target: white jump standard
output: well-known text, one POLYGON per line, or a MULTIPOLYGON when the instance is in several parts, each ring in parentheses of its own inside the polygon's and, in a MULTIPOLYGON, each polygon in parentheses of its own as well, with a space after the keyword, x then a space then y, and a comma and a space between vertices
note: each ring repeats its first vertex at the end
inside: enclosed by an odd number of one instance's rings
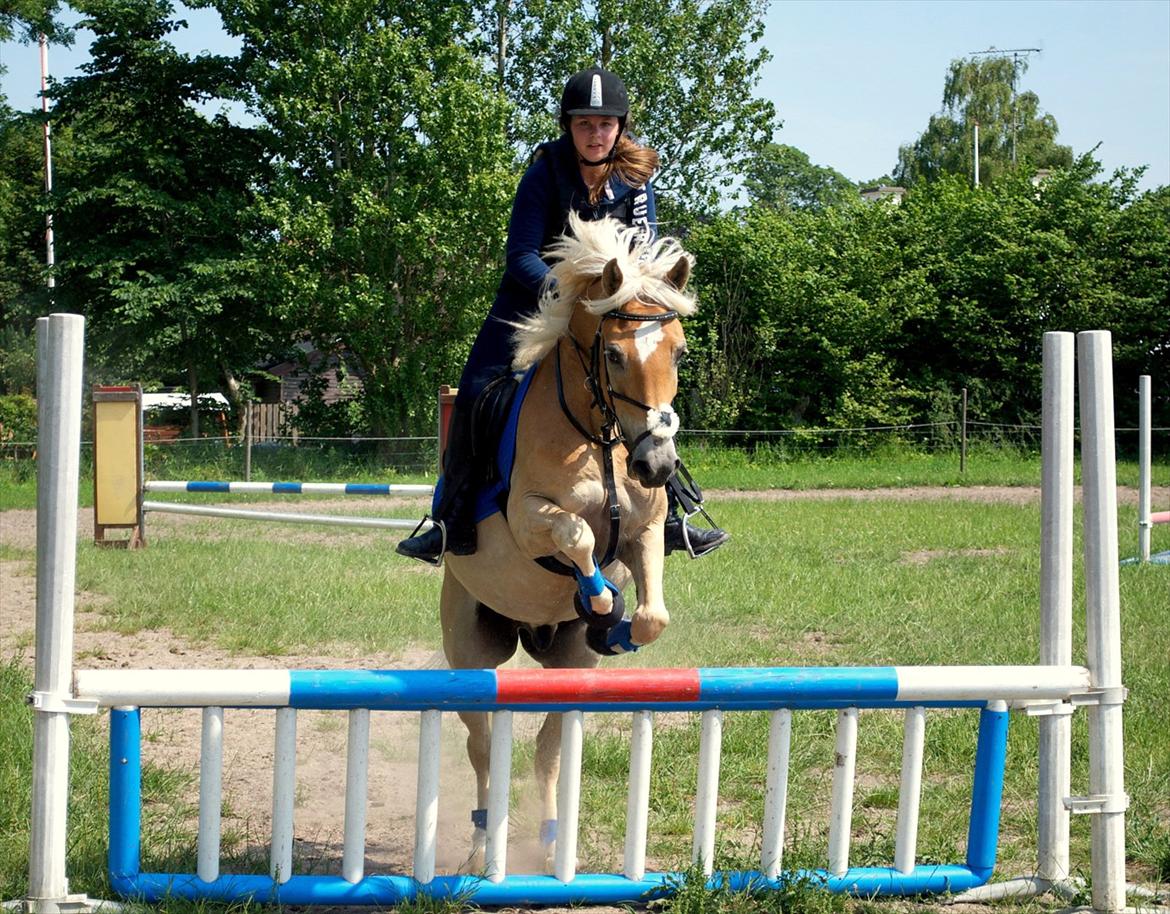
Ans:
POLYGON ((65 865, 69 714, 111 708, 111 882, 126 898, 158 900, 171 896, 231 901, 251 898, 287 904, 387 904, 424 895, 442 898, 466 895, 481 905, 633 902, 677 888, 679 875, 645 872, 653 715, 693 710, 703 715, 695 816, 694 861, 712 884, 767 887, 780 885, 792 714, 829 707, 839 712, 827 866, 805 874, 831 889, 861 894, 954 893, 988 882, 994 865, 1009 708, 1042 715, 1039 870, 1007 888, 1059 888, 1069 877, 1067 825, 1070 810, 1093 816, 1091 852, 1093 910, 1111 914, 1125 908, 1122 699, 1111 373, 1108 333, 1080 334, 1088 651, 1084 668, 1071 664, 1072 474, 1072 335, 1045 335, 1045 449, 1043 527, 1043 617, 1040 665, 1002 666, 660 670, 230 671, 71 670, 83 319, 57 314, 38 322, 39 452, 34 772, 29 894, 17 907, 40 914, 93 909, 102 903, 69 894, 65 865), (203 717, 197 864, 195 873, 143 873, 140 864, 140 708, 200 707, 203 717), (467 709, 494 714, 485 876, 435 875, 439 726, 442 713, 467 709), (223 749, 230 732, 224 708, 273 707, 277 716, 271 861, 265 873, 224 873, 218 859, 223 749), (344 856, 337 875, 304 875, 293 872, 296 715, 319 709, 346 709, 350 715, 344 856), (511 715, 531 711, 565 711, 559 789, 561 819, 554 875, 511 874, 507 867, 511 715), (363 861, 370 714, 391 711, 420 714, 420 742, 414 865, 412 874, 366 874, 363 861), (932 708, 965 708, 980 715, 966 860, 949 865, 917 864, 916 836, 925 719, 932 708), (633 724, 623 873, 578 873, 575 860, 583 713, 630 712, 633 724), (722 717, 753 709, 771 714, 760 868, 745 872, 713 872, 722 717), (849 849, 857 727, 872 707, 905 714, 905 742, 894 862, 886 867, 850 867, 849 849), (1070 712, 1088 706, 1089 796, 1069 797, 1070 712))

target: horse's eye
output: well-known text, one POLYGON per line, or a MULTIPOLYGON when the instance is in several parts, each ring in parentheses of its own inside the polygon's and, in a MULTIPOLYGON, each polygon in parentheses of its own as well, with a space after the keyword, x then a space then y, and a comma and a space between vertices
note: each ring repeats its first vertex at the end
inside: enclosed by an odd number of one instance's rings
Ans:
POLYGON ((625 362, 624 354, 619 347, 612 345, 606 347, 605 352, 606 359, 609 364, 616 367, 622 367, 625 362))

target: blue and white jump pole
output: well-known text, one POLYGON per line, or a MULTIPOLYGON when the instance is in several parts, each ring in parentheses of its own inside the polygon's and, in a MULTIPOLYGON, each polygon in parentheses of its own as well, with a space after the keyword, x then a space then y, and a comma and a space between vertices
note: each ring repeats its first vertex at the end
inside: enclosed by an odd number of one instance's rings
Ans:
MULTIPOLYGON (((65 814, 68 796, 68 716, 111 707, 111 868, 115 885, 130 897, 156 899, 170 895, 227 900, 254 898, 293 903, 388 903, 424 893, 446 898, 469 893, 481 904, 614 902, 665 891, 677 875, 644 872, 652 714, 684 709, 703 714, 693 859, 711 880, 773 887, 780 876, 791 715, 809 708, 837 708, 838 726, 829 865, 807 875, 831 888, 861 893, 958 892, 987 880, 994 857, 1008 707, 1051 716, 1040 796, 1041 870, 1019 881, 1029 892, 1059 885, 1068 870, 1061 818, 1069 810, 1093 816, 1091 856, 1093 910, 1111 914, 1125 907, 1122 699, 1111 371, 1107 332, 1080 335, 1088 651, 1084 667, 1070 665, 1063 640, 1067 606, 1064 565, 1071 567, 1071 472, 1066 472, 1064 435, 1072 436, 1072 421, 1062 422, 1058 462, 1045 468, 1043 484, 1060 488, 1044 510, 1045 573, 1060 579, 1045 585, 1043 638, 1041 666, 893 667, 855 669, 516 671, 72 671, 72 631, 83 319, 54 314, 38 323, 39 438, 37 644, 34 708, 34 791, 29 896, 11 906, 37 914, 91 911, 105 904, 69 893, 65 870, 65 814), (555 876, 510 875, 506 863, 512 713, 552 709, 566 713, 559 801, 565 826, 576 822, 582 713, 623 709, 634 716, 627 844, 623 874, 576 874, 570 839, 559 841, 555 876), (201 707, 204 714, 198 866, 195 874, 143 874, 139 865, 139 707, 201 707), (217 857, 224 707, 275 707, 277 735, 271 868, 267 874, 223 874, 217 857), (494 714, 486 879, 434 874, 438 730, 441 713, 464 708, 494 714), (915 865, 914 824, 902 821, 902 811, 916 812, 924 712, 931 707, 978 707, 981 719, 966 862, 942 866, 915 865), (292 857, 296 714, 319 708, 347 708, 350 714, 345 855, 338 876, 296 875, 292 857), (369 715, 390 707, 420 713, 420 772, 413 876, 366 875, 361 864, 369 715), (722 714, 764 708, 772 714, 760 871, 714 875, 712 864, 722 714), (895 708, 907 714, 898 843, 892 867, 852 868, 847 861, 858 708, 895 708), (1061 811, 1050 807, 1060 795, 1067 708, 1089 706, 1090 795, 1062 798, 1061 811)), ((1071 373, 1053 385, 1058 415, 1070 418, 1071 373)), ((1067 333, 1050 347, 1069 358, 1067 333)), ((1046 358, 1045 427, 1051 419, 1046 358)))

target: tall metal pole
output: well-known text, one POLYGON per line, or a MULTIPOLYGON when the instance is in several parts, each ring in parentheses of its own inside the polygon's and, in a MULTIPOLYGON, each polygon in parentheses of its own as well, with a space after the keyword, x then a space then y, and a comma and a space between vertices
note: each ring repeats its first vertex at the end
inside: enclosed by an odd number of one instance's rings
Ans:
MULTIPOLYGON (((52 175, 51 133, 47 92, 48 88, 48 42, 46 34, 40 33, 39 40, 41 80, 41 101, 44 118, 43 130, 44 144, 45 185, 46 200, 50 200, 53 188, 52 175)), ((53 219, 52 212, 48 211, 45 218, 45 232, 47 279, 47 285, 51 302, 55 286, 55 257, 53 219)))
POLYGON ((974 156, 974 185, 976 188, 980 186, 980 172, 979 149, 979 124, 977 120, 974 124, 973 150, 974 156))
POLYGON ((1151 376, 1142 374, 1139 379, 1139 553, 1141 562, 1149 562, 1151 553, 1151 428, 1152 420, 1151 397, 1151 376))
POLYGON ((29 852, 29 898, 45 910, 47 905, 64 902, 69 894, 65 868, 70 733, 69 724, 73 652, 73 633, 79 477, 84 318, 78 315, 56 314, 37 320, 37 391, 38 413, 36 640, 33 704, 35 709, 33 755, 32 812, 29 852))
POLYGON ((1122 689, 1114 411, 1111 340, 1109 331, 1091 331, 1078 334, 1081 411, 1087 654, 1090 682, 1098 702, 1088 708, 1089 759, 1089 792, 1085 811, 1091 814, 1091 852, 1092 906, 1095 912, 1121 912, 1126 904, 1125 835, 1125 810, 1129 802, 1124 790, 1124 762, 1122 717, 1124 693, 1122 689))
MULTIPOLYGON (((1040 664, 1066 666, 1072 665, 1073 601, 1075 342, 1074 333, 1049 331, 1043 335, 1043 388, 1040 587, 1041 609, 1040 664)), ((1062 804, 1070 793, 1071 739, 1071 706, 1061 703, 1052 714, 1041 719, 1039 728, 1038 877, 1055 884, 1070 878, 1070 811, 1062 804)))

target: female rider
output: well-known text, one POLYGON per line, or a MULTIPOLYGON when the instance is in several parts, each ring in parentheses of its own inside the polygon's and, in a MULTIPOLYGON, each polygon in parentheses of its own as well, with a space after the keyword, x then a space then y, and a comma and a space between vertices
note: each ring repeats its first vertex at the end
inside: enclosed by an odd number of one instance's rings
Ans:
MULTIPOLYGON (((443 466, 443 484, 433 515, 446 527, 446 549, 460 556, 476 551, 475 495, 481 472, 475 450, 470 418, 475 400, 489 382, 509 370, 515 321, 534 313, 549 268, 540 255, 554 239, 565 232, 570 210, 587 221, 610 217, 632 226, 640 226, 649 239, 655 236, 655 202, 651 181, 660 161, 654 149, 636 143, 626 131, 629 105, 625 85, 614 73, 595 67, 573 74, 563 91, 560 110, 561 138, 540 146, 518 187, 510 219, 506 252, 506 269, 491 310, 476 339, 460 381, 451 419, 443 466)), ((665 534, 666 553, 687 547, 694 556, 704 555, 730 539, 722 529, 692 527, 680 516, 673 496, 665 534)), ((396 548, 400 554, 436 564, 442 556, 443 532, 437 523, 425 532, 401 541, 396 548)))

